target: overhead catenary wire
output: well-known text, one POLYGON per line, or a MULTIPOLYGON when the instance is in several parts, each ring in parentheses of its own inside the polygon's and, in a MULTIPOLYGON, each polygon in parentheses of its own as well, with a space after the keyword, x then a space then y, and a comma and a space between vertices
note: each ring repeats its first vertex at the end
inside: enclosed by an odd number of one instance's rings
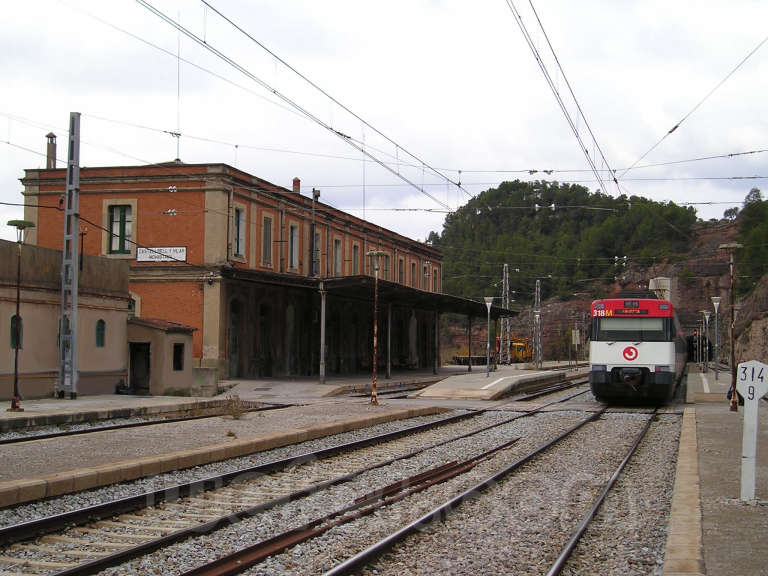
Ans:
POLYGON ((566 120, 579 144, 581 150, 584 155, 604 194, 609 195, 595 163, 582 139, 578 129, 565 104, 535 44, 522 19, 522 17, 516 7, 513 0, 506 0, 515 20, 539 67, 566 120))
POLYGON ((337 130, 317 116, 264 81, 242 65, 213 46, 210 42, 204 40, 145 0, 135 0, 141 5, 208 51, 238 71, 323 128, 359 151, 427 197, 446 209, 451 209, 448 205, 393 169, 345 134, 337 130))
POLYGON ((306 76, 279 56, 265 45, 206 0, 201 0, 201 2, 243 35, 265 51, 283 65, 335 104, 394 146, 397 152, 401 150, 417 161, 419 165, 428 169, 434 174, 463 191, 469 198, 473 197, 458 181, 454 181, 432 166, 372 125, 306 76))
MULTIPOLYGON (((302 150, 296 150, 239 143, 198 135, 183 133, 178 133, 178 137, 230 147, 277 153, 360 162, 360 157, 338 155, 302 150)), ((527 174, 531 176, 541 173, 545 175, 593 172, 589 169, 559 168, 545 169, 526 168, 508 169, 471 169, 439 168, 442 170, 476 174, 527 174)), ((633 170, 684 164, 719 159, 732 159, 738 157, 768 153, 768 148, 726 153, 635 166, 633 170)), ((88 113, 81 113, 84 118, 93 119, 157 133, 174 134, 171 130, 131 122, 88 113)), ((0 111, 0 115, 14 121, 44 130, 60 130, 66 132, 66 128, 44 123, 17 115, 0 111)), ((150 165, 155 163, 131 155, 127 153, 92 142, 83 142, 89 146, 106 149, 122 156, 150 165)), ((703 180, 722 179, 758 179, 762 176, 702 176, 686 178, 698 178, 703 180)), ((315 187, 352 187, 356 184, 311 184, 315 187)), ((388 164, 395 167, 403 166, 415 168, 420 166, 397 160, 388 164)), ((41 155, 39 152, 5 140, 0 142, 41 155)), ((654 179, 661 181, 673 181, 687 177, 666 177, 654 179)), ((581 183, 594 182, 596 180, 574 180, 568 179, 563 182, 581 183)), ((492 185, 496 182, 470 182, 465 185, 492 185)), ((444 182, 424 183, 425 186, 444 186, 444 182)), ((385 151, 372 147, 366 143, 367 147, 388 156, 385 151)), ((367 186, 391 186, 391 184, 367 184, 367 186)), ((640 178, 623 179, 628 182, 643 180, 640 178)), ((376 163, 372 160, 364 158, 365 163, 376 163)), ((607 169, 599 169, 600 172, 612 172, 607 169)), ((61 163, 66 161, 58 159, 61 163)))
POLYGON ((535 16, 541 30, 553 56, 556 64, 567 86, 573 100, 576 105, 579 115, 583 121, 592 139, 593 146, 597 148, 601 158, 618 189, 618 182, 615 176, 615 172, 610 168, 610 164, 606 158, 604 153, 598 142, 575 94, 546 32, 534 6, 532 0, 528 1, 535 16))
POLYGON ((686 120, 717 90, 754 54, 768 41, 768 36, 766 36, 719 82, 685 115, 654 144, 644 153, 629 167, 624 169, 620 177, 625 175, 662 143, 665 139, 679 128, 682 123, 686 120))

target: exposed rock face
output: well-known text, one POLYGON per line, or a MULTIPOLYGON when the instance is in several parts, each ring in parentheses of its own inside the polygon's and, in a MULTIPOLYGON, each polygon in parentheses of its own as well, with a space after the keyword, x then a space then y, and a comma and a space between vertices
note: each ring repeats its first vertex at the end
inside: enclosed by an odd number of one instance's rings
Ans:
POLYGON ((736 363, 752 360, 756 360, 768 364, 768 275, 764 275, 748 298, 746 298, 736 316, 735 331, 737 338, 735 346, 736 358, 736 363))

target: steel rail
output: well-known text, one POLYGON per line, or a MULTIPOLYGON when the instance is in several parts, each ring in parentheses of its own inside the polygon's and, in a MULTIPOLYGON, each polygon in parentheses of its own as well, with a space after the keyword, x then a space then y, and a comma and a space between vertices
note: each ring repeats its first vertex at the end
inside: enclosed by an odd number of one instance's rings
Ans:
POLYGON ((0 528, 0 546, 6 546, 12 543, 71 527, 156 505, 165 501, 174 501, 227 485, 237 479, 244 479, 251 475, 269 474, 291 466, 380 443, 473 417, 481 412, 477 411, 457 415, 348 443, 241 469, 124 498, 47 517, 0 528))
POLYGON ((433 468, 425 472, 401 480, 358 498, 352 504, 310 522, 299 528, 291 530, 225 556, 184 573, 180 576, 229 576, 238 574, 268 557, 281 552, 295 545, 317 537, 331 529, 371 514, 383 507, 399 501, 406 497, 453 478, 470 470, 478 464, 517 442, 520 438, 514 438, 480 454, 461 462, 453 462, 433 468))
MULTIPOLYGON (((209 490, 225 486, 235 479, 278 471, 289 466, 379 443, 472 417, 488 411, 495 411, 497 407, 474 411, 335 447, 240 470, 234 472, 131 497, 0 529, 0 543, 7 545, 14 542, 103 519, 150 506, 154 506, 164 501, 173 501, 209 490)), ((504 425, 512 421, 538 413, 548 406, 568 400, 564 398, 544 405, 536 409, 430 445, 341 476, 336 477, 273 499, 243 510, 231 512, 216 519, 180 530, 74 567, 59 574, 91 574, 140 556, 192 536, 198 536, 232 524, 269 508, 300 498, 327 487, 348 481, 366 472, 415 455, 421 452, 504 425)))
POLYGON ((466 500, 470 500, 497 482, 588 423, 598 419, 605 412, 606 407, 588 417, 530 453, 520 458, 510 465, 492 475, 449 501, 434 509, 408 525, 376 543, 349 559, 324 573, 323 576, 339 576, 348 574, 389 550, 398 542, 414 532, 436 521, 445 521, 453 510, 466 500))
MULTIPOLYGON (((67 528, 154 506, 166 501, 174 501, 228 485, 236 479, 241 479, 250 475, 267 474, 308 461, 333 456, 342 452, 358 449, 472 418, 510 403, 508 400, 491 408, 472 411, 423 424, 418 425, 329 448, 277 460, 267 463, 168 487, 47 517, 20 523, 0 528, 0 547, 67 528)), ((525 413, 511 418, 445 441, 449 442, 502 425, 521 417, 538 413, 550 405, 566 401, 570 398, 564 398, 544 405, 525 413)), ((424 449, 436 448, 443 443, 439 443, 424 449)))
MULTIPOLYGON (((41 440, 79 435, 100 432, 148 426, 162 424, 168 424, 210 418, 220 417, 226 414, 226 407, 222 407, 222 412, 219 414, 214 414, 186 417, 162 419, 94 427, 89 429, 63 431, 40 434, 31 434, 14 438, 0 439, 0 445, 4 445, 41 440)), ((273 405, 243 410, 243 413, 264 411, 290 407, 295 405, 273 405)), ((78 422, 72 424, 83 424, 86 422, 78 422)), ((57 425, 68 424, 69 423, 62 423, 57 425)))
POLYGON ((590 523, 627 464, 636 451, 639 445, 645 436, 651 425, 656 419, 659 411, 655 409, 651 416, 646 423, 628 452, 611 477, 605 484, 594 503, 581 522, 574 531, 558 557, 552 565, 546 576, 557 576, 562 570, 566 562, 575 548, 578 542, 590 523))
POLYGON ((579 382, 575 378, 545 389, 536 391, 517 398, 518 401, 529 401, 546 395, 565 390, 588 383, 588 379, 579 379, 579 382))
MULTIPOLYGON (((158 538, 141 543, 133 547, 91 560, 57 574, 61 576, 81 576, 98 572, 108 567, 117 565, 187 538, 209 533, 220 528, 229 526, 267 509, 308 495, 314 492, 352 479, 364 473, 413 456, 421 452, 504 425, 512 421, 538 413, 546 406, 563 401, 558 400, 526 413, 516 415, 504 420, 430 445, 383 461, 362 469, 300 489, 289 494, 266 501, 246 509, 233 512, 202 524, 184 528, 158 538)), ((462 417, 477 416, 477 412, 470 412, 462 417)), ((438 421, 457 420, 456 416, 438 421)), ((420 429, 425 425, 410 428, 420 429)))
MULTIPOLYGON (((272 499, 251 507, 225 515, 207 522, 178 530, 172 533, 96 559, 58 573, 54 576, 85 576, 128 561, 187 538, 207 534, 221 528, 230 526, 266 510, 312 494, 320 490, 349 481, 363 474, 413 456, 436 447, 483 432, 530 414, 521 414, 507 420, 472 431, 374 464, 370 466, 306 487, 283 496, 272 499)), ((363 498, 369 499, 370 495, 363 498)))
MULTIPOLYGON (((239 511, 233 512, 210 521, 176 531, 158 538, 141 543, 128 549, 116 552, 79 565, 57 574, 57 576, 68 576, 93 574, 111 566, 115 566, 187 538, 209 533, 223 527, 230 526, 262 511, 303 497, 322 489, 345 482, 365 473, 414 456, 420 453, 509 423, 515 420, 536 414, 549 405, 563 401, 559 400, 536 409, 480 428, 377 463, 365 468, 327 480, 239 511)), ((488 410, 483 410, 440 420, 436 423, 443 423, 477 415, 488 410)), ((435 423, 408 428, 419 433, 424 427, 435 423)), ((295 463, 293 459, 287 459, 281 462, 295 463)), ((41 530, 37 534, 46 533, 41 530)), ((100 519, 93 516, 92 520, 100 519)), ((72 527, 70 522, 66 527, 72 527)))

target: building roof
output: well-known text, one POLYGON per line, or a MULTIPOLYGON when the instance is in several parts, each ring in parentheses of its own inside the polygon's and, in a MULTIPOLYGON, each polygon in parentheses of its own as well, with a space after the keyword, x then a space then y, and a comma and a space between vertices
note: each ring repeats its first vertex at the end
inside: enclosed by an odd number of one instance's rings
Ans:
POLYGON ((150 328, 162 330, 168 333, 191 333, 197 330, 197 328, 186 325, 176 322, 160 319, 140 317, 133 317, 128 320, 129 323, 150 328))

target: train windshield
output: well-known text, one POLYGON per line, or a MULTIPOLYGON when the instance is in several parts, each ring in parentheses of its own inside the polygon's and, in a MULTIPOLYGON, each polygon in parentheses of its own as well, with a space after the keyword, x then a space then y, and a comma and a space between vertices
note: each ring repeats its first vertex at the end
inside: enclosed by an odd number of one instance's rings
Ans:
POLYGON ((594 318, 594 341, 633 341, 637 342, 648 341, 662 342, 672 340, 672 318, 643 318, 633 317, 629 318, 617 317, 594 318))

